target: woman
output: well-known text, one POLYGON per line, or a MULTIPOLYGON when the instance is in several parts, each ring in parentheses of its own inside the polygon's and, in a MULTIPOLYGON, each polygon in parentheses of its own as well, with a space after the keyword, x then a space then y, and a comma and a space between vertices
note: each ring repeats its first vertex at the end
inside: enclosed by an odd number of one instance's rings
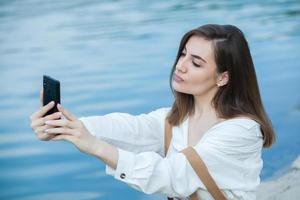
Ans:
POLYGON ((136 189, 148 194, 155 193, 161 193, 177 199, 184 199, 196 191, 199 199, 213 199, 181 151, 188 146, 192 146, 203 160, 215 182, 227 199, 256 199, 256 188, 260 182, 260 174, 263 164, 261 156, 262 148, 271 146, 276 139, 270 122, 264 110, 259 91, 255 71, 247 42, 243 34, 237 27, 230 25, 224 25, 208 24, 187 32, 182 38, 174 65, 171 72, 170 83, 175 99, 171 108, 161 108, 147 114, 142 114, 135 116, 124 113, 112 113, 102 116, 83 117, 78 119, 62 107, 58 106, 59 112, 48 116, 42 117, 54 104, 49 104, 43 107, 31 116, 31 126, 40 140, 65 140, 73 143, 80 151, 97 157, 107 164, 106 172, 136 189), (173 137, 166 157, 164 157, 164 134, 165 118, 172 126, 173 137))

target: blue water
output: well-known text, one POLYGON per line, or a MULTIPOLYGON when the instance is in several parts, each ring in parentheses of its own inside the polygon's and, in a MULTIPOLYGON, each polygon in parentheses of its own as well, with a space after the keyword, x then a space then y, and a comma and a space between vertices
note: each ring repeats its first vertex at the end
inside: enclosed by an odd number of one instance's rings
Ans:
POLYGON ((183 1, 179 0, 167 1, 117 1, 75 0, 71 1, 39 0, 25 0, 21 1, 1 0, 0 7, 0 199, 145 199, 164 199, 159 195, 146 195, 133 189, 105 174, 103 162, 81 153, 73 146, 64 142, 46 142, 38 141, 30 127, 29 116, 39 108, 39 91, 42 86, 42 75, 47 74, 61 80, 62 104, 77 116, 101 115, 115 111, 136 114, 171 105, 172 97, 168 83, 169 73, 173 64, 180 39, 185 32, 206 23, 235 24, 243 30, 249 42, 255 65, 263 102, 277 133, 277 143, 271 148, 263 151, 264 166, 261 176, 262 180, 266 180, 283 171, 300 153, 300 83, 300 66, 298 60, 300 56, 300 1, 217 1, 183 1))

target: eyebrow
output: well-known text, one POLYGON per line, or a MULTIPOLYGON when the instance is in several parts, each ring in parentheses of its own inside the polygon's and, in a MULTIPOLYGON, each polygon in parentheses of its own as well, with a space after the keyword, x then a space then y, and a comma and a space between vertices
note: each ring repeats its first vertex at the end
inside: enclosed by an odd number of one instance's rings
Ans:
MULTIPOLYGON (((199 59, 206 63, 207 63, 203 58, 197 55, 195 55, 191 54, 192 57, 199 59)), ((186 50, 186 47, 184 47, 184 50, 186 50)))

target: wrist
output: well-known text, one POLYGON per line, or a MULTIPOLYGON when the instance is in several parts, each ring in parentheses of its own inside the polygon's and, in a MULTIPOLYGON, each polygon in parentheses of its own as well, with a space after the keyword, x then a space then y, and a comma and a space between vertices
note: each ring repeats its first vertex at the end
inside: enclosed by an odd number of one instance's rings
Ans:
POLYGON ((118 149, 102 140, 98 139, 96 139, 92 149, 92 155, 101 160, 108 165, 114 169, 116 169, 118 160, 118 149))
POLYGON ((103 145, 101 140, 96 138, 92 138, 90 153, 93 156, 100 158, 102 157, 104 149, 103 150, 103 145))

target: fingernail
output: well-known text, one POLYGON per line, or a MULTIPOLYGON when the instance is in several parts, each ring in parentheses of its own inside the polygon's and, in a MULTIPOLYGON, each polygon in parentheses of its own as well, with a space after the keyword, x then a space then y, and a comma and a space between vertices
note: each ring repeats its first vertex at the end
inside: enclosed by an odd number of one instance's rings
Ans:
POLYGON ((60 108, 62 107, 58 102, 57 106, 60 108))
POLYGON ((47 133, 48 133, 49 130, 47 129, 45 130, 43 131, 47 133))
POLYGON ((50 124, 51 122, 50 121, 46 121, 45 124, 50 124))
POLYGON ((52 101, 48 104, 53 105, 54 103, 54 101, 52 101))

